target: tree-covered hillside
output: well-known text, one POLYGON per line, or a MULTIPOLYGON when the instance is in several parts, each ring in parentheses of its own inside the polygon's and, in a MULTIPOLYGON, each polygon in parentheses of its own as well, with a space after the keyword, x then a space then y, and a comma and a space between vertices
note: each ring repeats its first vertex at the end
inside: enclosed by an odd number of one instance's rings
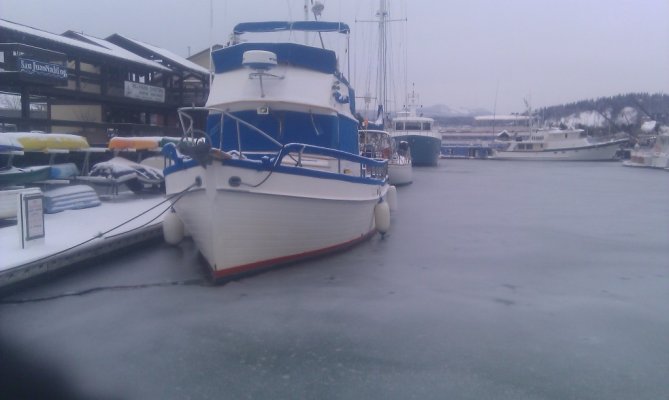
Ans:
POLYGON ((657 126, 669 124, 669 95, 660 93, 653 94, 645 93, 630 93, 614 96, 580 101, 567 104, 546 107, 535 110, 533 114, 546 125, 580 128, 588 130, 592 134, 598 135, 614 133, 623 131, 632 135, 639 134, 644 123, 648 121, 658 121, 657 126))

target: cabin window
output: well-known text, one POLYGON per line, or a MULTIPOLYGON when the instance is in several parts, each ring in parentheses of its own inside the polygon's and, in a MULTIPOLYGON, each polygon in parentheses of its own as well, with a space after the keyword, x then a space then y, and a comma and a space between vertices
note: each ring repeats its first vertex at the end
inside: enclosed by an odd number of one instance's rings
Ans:
POLYGON ((408 130, 421 130, 421 126, 420 122, 406 122, 405 125, 405 129, 408 130))
POLYGON ((395 127, 396 130, 404 130, 404 123, 402 122, 396 122, 395 127))
POLYGON ((428 122, 426 122, 422 124, 422 130, 426 130, 427 131, 431 130, 431 124, 428 122))
POLYGON ((520 144, 517 145, 517 148, 520 150, 524 150, 525 148, 525 144, 520 143, 520 144))

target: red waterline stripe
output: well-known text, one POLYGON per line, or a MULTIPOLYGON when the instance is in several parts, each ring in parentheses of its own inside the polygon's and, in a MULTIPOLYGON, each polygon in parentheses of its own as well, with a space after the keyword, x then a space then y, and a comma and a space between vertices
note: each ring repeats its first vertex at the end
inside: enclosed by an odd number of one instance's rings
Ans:
POLYGON ((347 248, 352 246, 369 238, 376 233, 376 230, 372 230, 358 238, 332 246, 302 253, 265 260, 233 267, 218 271, 212 270, 212 275, 214 279, 219 279, 233 276, 239 274, 245 273, 254 270, 287 263, 299 260, 315 257, 347 248))

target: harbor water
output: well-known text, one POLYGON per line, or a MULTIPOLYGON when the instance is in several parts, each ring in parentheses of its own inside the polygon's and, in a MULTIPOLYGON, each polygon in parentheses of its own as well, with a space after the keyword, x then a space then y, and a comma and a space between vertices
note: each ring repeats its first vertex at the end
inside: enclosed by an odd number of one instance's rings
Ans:
POLYGON ((399 209, 392 217, 392 230, 383 240, 380 236, 344 252, 275 269, 223 285, 210 285, 192 240, 173 247, 160 243, 100 261, 11 294, 0 300, 0 350, 3 387, 36 399, 61 394, 70 398, 155 399, 269 399, 661 399, 669 395, 669 172, 622 167, 619 163, 509 162, 488 160, 441 160, 438 168, 414 168, 414 183, 398 189, 399 209))

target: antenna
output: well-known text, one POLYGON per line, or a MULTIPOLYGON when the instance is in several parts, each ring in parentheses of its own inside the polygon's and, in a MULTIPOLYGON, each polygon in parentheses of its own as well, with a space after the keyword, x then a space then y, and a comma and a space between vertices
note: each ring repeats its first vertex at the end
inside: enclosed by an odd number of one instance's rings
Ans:
MULTIPOLYGON (((314 20, 317 21, 319 16, 321 16, 324 6, 321 2, 317 1, 315 3, 311 0, 312 4, 312 8, 311 9, 314 16, 314 20)), ((322 48, 325 49, 324 41, 323 40, 322 33, 318 32, 319 37, 322 48)))
MULTIPOLYGON (((213 45, 213 27, 214 15, 213 0, 210 0, 210 15, 209 38, 209 90, 211 90, 213 79, 213 63, 212 59, 213 45)), ((190 48, 189 51, 190 54, 190 48)))
POLYGON ((496 88, 495 95, 493 111, 493 118, 492 133, 494 134, 496 133, 495 129, 496 117, 496 108, 498 96, 499 83, 499 79, 496 84, 496 88))
MULTIPOLYGON (((309 0, 305 0, 304 5, 304 20, 307 21, 309 20, 309 0)), ((304 36, 305 45, 308 45, 309 37, 308 38, 308 33, 305 29, 304 36)))

